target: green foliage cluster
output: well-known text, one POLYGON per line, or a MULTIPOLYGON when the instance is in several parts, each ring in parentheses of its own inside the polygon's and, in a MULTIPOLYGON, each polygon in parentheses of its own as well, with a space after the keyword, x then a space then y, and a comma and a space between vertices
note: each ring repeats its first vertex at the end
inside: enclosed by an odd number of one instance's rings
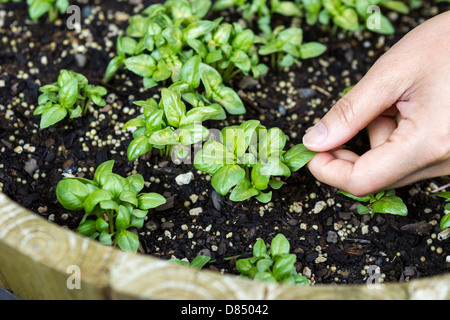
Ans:
POLYGON ((338 194, 342 194, 348 197, 357 201, 369 203, 365 205, 359 203, 357 207, 357 212, 362 215, 363 214, 370 214, 372 218, 376 213, 390 214, 394 215, 405 216, 408 214, 408 210, 406 206, 401 198, 395 195, 395 190, 391 189, 393 190, 382 191, 375 194, 371 194, 363 197, 357 197, 347 192, 340 190, 339 189, 338 194))
POLYGON ((263 34, 267 37, 271 37, 272 31, 270 25, 271 19, 273 14, 277 13, 288 17, 293 16, 299 17, 309 25, 314 25, 319 24, 326 28, 340 29, 351 32, 360 31, 365 29, 382 34, 393 34, 395 30, 390 21, 378 8, 382 8, 403 14, 408 14, 411 7, 416 8, 421 5, 421 0, 399 0, 395 1, 385 0, 301 0, 289 1, 271 0, 267 1, 263 0, 219 0, 213 5, 213 10, 221 10, 232 7, 236 7, 238 11, 242 13, 243 18, 258 25, 263 34), (378 14, 379 24, 374 24, 370 17, 375 13, 375 9, 378 14), (376 9, 371 6, 379 6, 376 9))
POLYGON ((150 88, 163 81, 170 80, 174 83, 180 80, 181 71, 185 62, 194 55, 199 55, 203 62, 215 68, 226 82, 238 74, 252 75, 255 79, 268 72, 267 66, 260 62, 262 56, 279 52, 286 52, 298 59, 304 59, 317 56, 324 52, 325 46, 307 47, 308 54, 300 54, 302 38, 290 39, 284 36, 289 34, 278 32, 268 41, 276 41, 277 50, 259 50, 268 40, 264 37, 257 35, 249 28, 244 28, 238 23, 228 23, 219 18, 212 21, 203 19, 209 11, 212 2, 208 0, 196 0, 191 2, 187 0, 171 0, 161 4, 152 5, 139 14, 132 17, 131 22, 124 35, 118 36, 117 47, 117 56, 110 61, 105 76, 105 82, 109 81, 124 64, 127 69, 143 78, 144 87, 150 88))
POLYGON ((145 217, 150 209, 160 206, 167 201, 164 197, 156 193, 140 193, 144 186, 144 180, 142 176, 137 174, 124 178, 112 172, 114 161, 110 160, 100 165, 95 171, 93 180, 77 177, 65 178, 58 183, 56 190, 57 199, 64 208, 74 211, 84 210, 85 214, 76 231, 81 234, 98 240, 105 244, 116 245, 122 249, 136 252, 139 244, 138 236, 132 232, 127 230, 132 227, 142 228, 145 217))
POLYGON ((92 101, 96 106, 103 106, 107 104, 103 98, 107 93, 107 90, 101 86, 90 85, 87 78, 81 74, 72 71, 62 70, 58 78, 57 82, 44 86, 40 88, 41 94, 38 100, 39 106, 34 110, 34 115, 41 115, 40 129, 43 129, 53 125, 62 120, 68 115, 72 119, 85 115, 92 101))
POLYGON ((284 150, 288 137, 278 128, 272 128, 268 130, 256 120, 249 120, 238 126, 228 126, 221 130, 220 141, 210 140, 205 143, 202 149, 194 157, 194 168, 213 175, 211 182, 215 190, 222 195, 226 195, 233 188, 229 198, 233 201, 243 201, 255 196, 258 201, 266 203, 272 199, 272 191, 264 192, 269 186, 274 189, 279 189, 283 184, 279 177, 289 177, 291 173, 297 171, 313 158, 316 153, 307 149, 301 144, 295 146, 286 152, 284 150))
MULTIPOLYGON (((48 18, 50 22, 54 22, 58 18, 59 14, 65 14, 69 5, 69 0, 27 0, 28 9, 28 13, 30 17, 30 19, 34 21, 39 19, 44 15, 48 13, 48 18)), ((16 2, 20 2, 23 0, 0 0, 0 3, 16 2)))
POLYGON ((265 282, 275 282, 299 285, 309 285, 309 280, 305 277, 297 273, 295 266, 297 259, 296 254, 290 254, 290 246, 289 242, 283 234, 277 234, 271 242, 270 248, 269 252, 263 239, 258 239, 253 248, 253 256, 249 258, 237 260, 236 267, 242 276, 265 282))
MULTIPOLYGON (((160 149, 165 149, 163 155, 171 155, 173 146, 182 145, 191 145, 200 142, 208 136, 209 132, 207 128, 200 124, 200 122, 212 119, 224 119, 225 114, 223 109, 220 105, 216 103, 194 107, 189 110, 186 109, 186 105, 181 98, 180 94, 168 88, 163 88, 161 92, 161 99, 159 104, 152 98, 145 101, 139 101, 133 102, 137 105, 143 107, 143 114, 127 122, 124 126, 125 130, 131 127, 137 127, 133 134, 133 141, 128 145, 127 156, 130 161, 150 151, 154 147, 160 149)), ((184 158, 186 155, 182 153, 184 149, 179 147, 181 154, 177 154, 179 158, 184 158)))
MULTIPOLYGON (((444 209, 448 211, 450 211, 450 192, 440 192, 433 194, 433 196, 437 196, 446 199, 446 202, 449 202, 445 205, 444 209)), ((450 228, 450 212, 446 214, 443 217, 440 222, 440 226, 441 230, 443 230, 447 228, 450 228)))

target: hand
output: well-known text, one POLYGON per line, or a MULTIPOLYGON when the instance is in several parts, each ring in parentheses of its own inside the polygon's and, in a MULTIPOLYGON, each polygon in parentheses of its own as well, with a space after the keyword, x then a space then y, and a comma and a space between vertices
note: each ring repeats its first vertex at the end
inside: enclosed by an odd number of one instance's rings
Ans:
POLYGON ((400 187, 421 180, 450 174, 450 12, 446 12, 427 21, 410 32, 378 60, 358 84, 334 105, 320 122, 310 129, 303 138, 304 145, 311 150, 319 152, 308 165, 310 171, 320 181, 358 196, 363 196, 376 191, 400 187), (340 147, 367 126, 371 150, 360 156, 340 147))

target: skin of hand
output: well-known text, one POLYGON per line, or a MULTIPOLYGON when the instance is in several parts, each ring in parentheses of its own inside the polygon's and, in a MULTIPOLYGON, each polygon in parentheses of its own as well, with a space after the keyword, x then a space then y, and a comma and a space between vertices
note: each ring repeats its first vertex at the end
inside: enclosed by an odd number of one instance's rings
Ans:
POLYGON ((410 32, 382 56, 377 61, 362 79, 344 96, 329 111, 315 126, 307 130, 302 141, 308 149, 319 152, 308 164, 309 171, 320 181, 360 197, 377 191, 401 187, 421 180, 450 174, 450 10, 425 22, 410 32), (342 146, 364 128, 369 132, 370 150, 360 156, 348 150, 344 150, 342 146))

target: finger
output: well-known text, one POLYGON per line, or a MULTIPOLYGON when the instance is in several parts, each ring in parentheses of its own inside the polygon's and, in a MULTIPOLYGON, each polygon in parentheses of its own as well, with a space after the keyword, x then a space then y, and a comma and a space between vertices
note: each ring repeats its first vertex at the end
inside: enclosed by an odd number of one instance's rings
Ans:
POLYGON ((307 132, 303 138, 303 143, 308 149, 319 152, 332 150, 348 141, 369 124, 374 119, 382 113, 391 111, 392 106, 408 91, 412 84, 416 73, 414 69, 418 66, 411 66, 405 59, 403 53, 398 53, 397 50, 392 50, 381 57, 361 80, 344 96, 339 100, 321 120, 312 129, 307 132))
POLYGON ((396 128, 397 126, 396 122, 393 117, 379 116, 370 123, 367 128, 369 136, 370 144, 372 149, 386 142, 396 128))
POLYGON ((308 167, 312 174, 320 181, 358 196, 363 196, 385 188, 395 184, 419 169, 417 166, 418 161, 415 159, 418 154, 412 151, 418 149, 413 147, 411 142, 398 143, 394 142, 387 142, 369 151, 360 157, 349 158, 349 154, 328 152, 318 153, 310 162, 308 167))

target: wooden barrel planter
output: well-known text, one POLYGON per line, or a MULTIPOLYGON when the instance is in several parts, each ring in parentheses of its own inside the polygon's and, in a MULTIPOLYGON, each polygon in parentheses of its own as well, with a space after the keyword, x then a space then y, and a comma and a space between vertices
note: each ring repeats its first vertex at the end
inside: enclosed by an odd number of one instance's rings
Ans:
POLYGON ((328 299, 402 299, 450 299, 450 274, 401 283, 377 285, 372 287, 365 285, 317 285, 306 287, 263 283, 244 279, 231 275, 224 275, 210 271, 200 271, 176 265, 158 258, 125 252, 96 242, 50 222, 22 207, 0 192, 0 285, 11 290, 19 297, 25 299, 185 299, 193 300, 258 299, 328 299), (80 281, 78 286, 73 283, 71 277, 78 271, 80 281))

